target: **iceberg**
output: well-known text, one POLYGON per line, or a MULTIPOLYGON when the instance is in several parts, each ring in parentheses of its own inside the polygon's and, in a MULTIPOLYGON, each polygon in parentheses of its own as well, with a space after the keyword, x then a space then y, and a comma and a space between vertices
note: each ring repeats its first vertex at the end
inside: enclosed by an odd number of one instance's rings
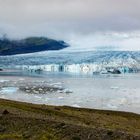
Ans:
POLYGON ((113 74, 130 73, 135 73, 139 71, 139 69, 130 67, 123 66, 111 67, 107 67, 106 65, 102 65, 98 64, 99 65, 92 63, 94 64, 90 63, 90 64, 83 63, 81 64, 62 64, 64 65, 60 64, 61 65, 57 64, 51 64, 43 65, 27 66, 19 66, 20 69, 25 70, 32 72, 44 71, 49 72, 67 72, 71 73, 86 74, 92 74, 96 73, 97 75, 97 73, 104 74, 113 74))

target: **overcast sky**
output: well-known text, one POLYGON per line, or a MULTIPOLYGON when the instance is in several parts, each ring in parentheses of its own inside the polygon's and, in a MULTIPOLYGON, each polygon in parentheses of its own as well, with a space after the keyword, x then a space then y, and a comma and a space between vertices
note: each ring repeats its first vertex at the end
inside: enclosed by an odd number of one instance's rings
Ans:
POLYGON ((53 38, 65 40, 70 43, 72 47, 88 48, 101 49, 105 47, 110 47, 113 49, 140 50, 140 0, 0 0, 0 31, 1 35, 6 33, 8 37, 13 38, 21 38, 29 36, 47 36, 53 38))

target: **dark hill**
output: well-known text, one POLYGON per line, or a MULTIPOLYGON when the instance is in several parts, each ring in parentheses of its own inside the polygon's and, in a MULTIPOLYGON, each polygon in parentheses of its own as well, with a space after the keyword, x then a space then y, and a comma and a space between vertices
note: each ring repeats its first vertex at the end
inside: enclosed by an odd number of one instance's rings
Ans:
POLYGON ((18 54, 31 53, 43 51, 52 50, 58 50, 68 47, 68 43, 67 45, 64 41, 59 41, 43 37, 30 37, 25 39, 19 40, 14 40, 4 39, 0 39, 0 55, 13 55, 18 54))

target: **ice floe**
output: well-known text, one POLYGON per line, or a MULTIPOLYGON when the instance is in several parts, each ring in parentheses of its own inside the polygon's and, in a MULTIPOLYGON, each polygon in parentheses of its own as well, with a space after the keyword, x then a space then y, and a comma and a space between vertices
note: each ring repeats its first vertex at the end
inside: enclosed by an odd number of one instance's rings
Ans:
POLYGON ((58 99, 64 99, 64 97, 60 97, 62 96, 58 97, 58 99))
POLYGON ((81 107, 77 104, 74 104, 71 106, 75 107, 79 107, 77 108, 81 107))
POLYGON ((7 82, 10 80, 5 80, 1 79, 0 82, 0 83, 7 82))
POLYGON ((63 92, 66 93, 73 93, 73 91, 69 89, 64 89, 63 92))
POLYGON ((11 94, 15 93, 20 89, 17 87, 5 87, 1 88, 0 92, 4 94, 11 94))

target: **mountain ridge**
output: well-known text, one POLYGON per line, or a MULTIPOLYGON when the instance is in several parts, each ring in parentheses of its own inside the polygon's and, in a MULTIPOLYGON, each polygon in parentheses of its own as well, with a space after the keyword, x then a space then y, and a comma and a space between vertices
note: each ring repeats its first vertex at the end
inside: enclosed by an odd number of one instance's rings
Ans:
POLYGON ((28 38, 17 40, 12 40, 5 38, 1 38, 0 41, 0 56, 11 55, 22 54, 38 52, 42 51, 55 50, 60 50, 65 48, 69 46, 68 44, 63 41, 59 40, 56 40, 44 37, 28 37, 28 38))

